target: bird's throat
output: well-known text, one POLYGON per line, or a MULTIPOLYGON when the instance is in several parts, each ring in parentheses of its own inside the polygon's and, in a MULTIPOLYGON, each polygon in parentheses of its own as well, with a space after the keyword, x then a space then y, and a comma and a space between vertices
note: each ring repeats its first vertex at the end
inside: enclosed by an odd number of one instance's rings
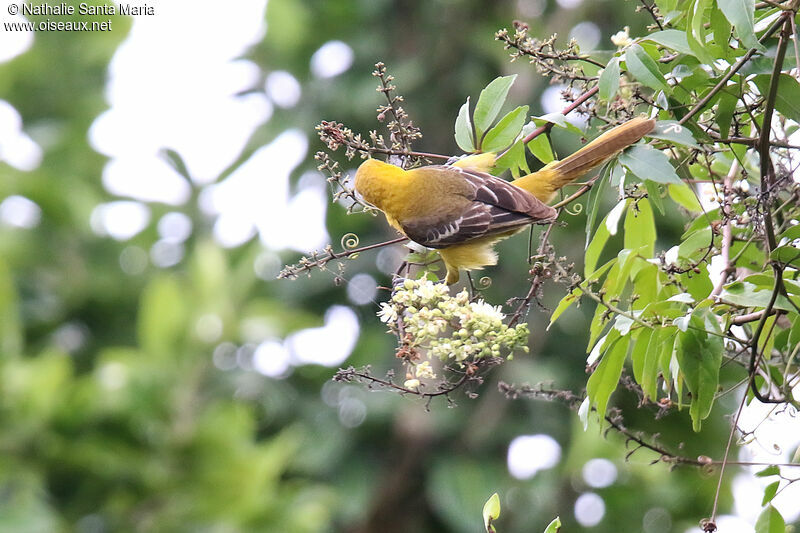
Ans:
POLYGON ((391 224, 394 215, 392 207, 398 194, 402 194, 404 190, 403 184, 407 179, 407 172, 399 167, 373 159, 368 159, 362 163, 356 174, 355 183, 356 190, 366 202, 387 213, 387 218, 391 224))

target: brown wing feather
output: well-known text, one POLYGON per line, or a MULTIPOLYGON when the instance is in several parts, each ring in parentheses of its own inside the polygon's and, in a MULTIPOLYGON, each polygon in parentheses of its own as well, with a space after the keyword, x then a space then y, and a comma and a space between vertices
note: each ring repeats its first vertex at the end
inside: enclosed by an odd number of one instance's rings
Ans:
POLYGON ((557 214, 554 209, 544 204, 526 191, 512 185, 504 180, 484 173, 447 166, 426 167, 426 170, 438 170, 447 174, 433 173, 428 175, 462 180, 472 186, 464 189, 463 193, 470 202, 465 208, 456 213, 445 210, 432 216, 406 221, 402 224, 404 232, 414 241, 431 248, 443 248, 457 244, 461 244, 479 238, 507 232, 534 223, 552 219, 557 214))

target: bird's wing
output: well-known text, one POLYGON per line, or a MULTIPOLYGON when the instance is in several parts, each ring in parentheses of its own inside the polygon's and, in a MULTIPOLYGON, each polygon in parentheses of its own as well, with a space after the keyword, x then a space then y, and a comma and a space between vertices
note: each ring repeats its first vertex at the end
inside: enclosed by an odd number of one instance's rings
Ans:
POLYGON ((499 178, 484 173, 451 166, 433 166, 418 170, 425 171, 424 180, 441 180, 440 185, 459 201, 454 203, 458 207, 446 206, 434 211, 426 210, 430 215, 402 221, 402 227, 407 236, 416 242, 431 248, 442 248, 471 241, 478 238, 508 232, 534 223, 554 219, 556 211, 537 199, 531 194, 499 178))

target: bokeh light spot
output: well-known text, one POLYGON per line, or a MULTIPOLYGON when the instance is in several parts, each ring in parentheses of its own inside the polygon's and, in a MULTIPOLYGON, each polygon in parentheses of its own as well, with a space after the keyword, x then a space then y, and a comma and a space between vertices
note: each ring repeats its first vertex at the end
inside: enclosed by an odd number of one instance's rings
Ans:
POLYGON ((267 340, 258 345, 253 355, 253 368, 258 372, 266 376, 276 378, 285 376, 290 368, 290 353, 280 342, 273 340, 267 340))
POLYGON ((310 66, 312 74, 319 78, 331 78, 340 75, 350 68, 354 59, 354 54, 352 48, 342 41, 334 40, 324 44, 311 56, 310 66))
POLYGON ((595 49, 600 42, 601 38, 601 32, 599 27, 594 22, 588 21, 584 21, 575 25, 569 33, 569 38, 576 40, 581 51, 582 52, 589 52, 595 49))
POLYGON ((293 75, 285 71, 277 71, 270 73, 267 77, 265 87, 267 94, 274 103, 280 107, 285 108, 290 108, 295 106, 300 100, 302 90, 299 82, 293 75))
MULTIPOLYGON (((27 28, 23 30, 13 31, 4 30, 0 32, 0 63, 8 61, 26 52, 32 46, 34 39, 34 32, 27 28)), ((2 13, 3 23, 22 25, 29 23, 27 18, 21 15, 8 15, 6 6, 3 6, 2 13)), ((17 26, 18 28, 25 26, 17 26)))
POLYGON ((304 364, 317 364, 325 366, 337 366, 346 360, 355 346, 359 333, 359 321, 353 310, 347 307, 337 305, 331 307, 325 314, 324 326, 302 330, 291 335, 286 339, 286 343, 292 355, 292 364, 296 366, 304 364))
POLYGON ((588 461, 584 466, 582 470, 582 474, 585 482, 590 486, 594 488, 600 488, 607 487, 614 483, 617 477, 617 468, 612 462, 606 459, 596 458, 588 461))
POLYGON ((367 412, 367 408, 363 401, 354 397, 348 397, 340 400, 338 413, 340 422, 347 428, 354 428, 362 424, 366 418, 367 412))
POLYGON ((154 265, 163 268, 167 268, 178 264, 182 259, 184 255, 184 247, 180 244, 169 242, 170 241, 159 240, 151 247, 150 254, 151 260, 154 265))
POLYGON ((25 197, 17 195, 12 195, 4 199, 0 204, 0 223, 13 227, 30 229, 38 225, 41 218, 41 209, 36 203, 25 197))
POLYGON ((236 352, 237 348, 236 345, 230 342, 222 342, 214 350, 212 358, 215 366, 221 370, 226 371, 234 369, 237 365, 236 358, 236 352))
POLYGON ((576 521, 581 525, 585 527, 592 527, 599 524, 605 514, 605 504, 603 499, 598 495, 594 493, 584 493, 577 498, 574 507, 574 513, 576 521))
POLYGON ((349 300, 356 305, 364 305, 373 302, 377 292, 377 282, 370 274, 361 273, 354 276, 347 285, 347 295, 349 300))
POLYGON ((90 224, 95 233, 102 236, 109 236, 117 240, 122 241, 130 239, 146 228, 150 219, 150 210, 148 206, 136 201, 116 201, 98 205, 94 208, 90 217, 90 224))
POLYGON ((208 343, 212 343, 218 340, 221 336, 223 332, 223 324, 222 320, 218 315, 211 313, 200 316, 197 320, 195 326, 196 336, 202 341, 208 343))
POLYGON ((672 531, 672 521, 671 516, 668 511, 659 507, 648 509, 643 518, 643 529, 644 533, 667 533, 672 531))
POLYGON ((178 243, 184 242, 191 234, 193 225, 191 220, 186 214, 179 212, 170 212, 161 217, 158 223, 157 227, 160 237, 164 240, 169 242, 178 243))
POLYGON ((518 479, 528 479, 534 476, 538 471, 551 468, 557 464, 561 456, 561 447, 551 436, 543 434, 519 436, 513 439, 509 446, 507 458, 508 469, 512 476, 518 479))

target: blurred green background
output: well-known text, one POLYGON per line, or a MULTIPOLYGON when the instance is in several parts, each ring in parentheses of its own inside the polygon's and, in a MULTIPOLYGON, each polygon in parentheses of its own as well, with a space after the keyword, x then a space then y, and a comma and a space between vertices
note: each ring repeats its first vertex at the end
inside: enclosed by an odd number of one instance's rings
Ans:
MULTIPOLYGON (((593 427, 584 433, 576 415, 561 405, 504 398, 497 390, 497 381, 541 383, 579 391, 585 383, 585 333, 590 310, 583 306, 546 334, 547 313, 531 311, 531 352, 494 370, 472 400, 461 393, 429 404, 359 385, 331 382, 337 366, 370 364, 377 375, 400 366, 375 312, 396 253, 366 253, 346 266, 343 284, 334 284, 335 269, 292 281, 274 279, 281 266, 326 243, 322 221, 335 248, 343 234, 356 231, 363 245, 393 236, 379 217, 347 216, 341 205, 326 206, 312 154, 323 147, 313 132, 319 120, 339 120, 362 134, 377 128, 374 62, 385 61, 423 138, 416 149, 457 154, 452 132, 457 108, 499 74, 520 74, 508 100, 515 105, 529 104, 536 115, 548 110, 548 82, 524 61, 512 63, 493 33, 520 18, 530 24, 532 36, 576 36, 585 51, 614 49, 608 38, 625 26, 642 35, 650 19, 629 0, 528 0, 506 1, 272 0, 205 5, 178 0, 152 3, 154 15, 114 16, 112 32, 31 32, 3 30, 0 39, 0 215, 0 532, 209 531, 481 532, 481 507, 494 491, 502 496, 501 532, 540 531, 558 514, 566 531, 687 531, 709 513, 717 476, 649 463, 657 457, 643 450, 627 460, 624 440, 593 427), (524 472, 513 477, 507 465, 510 442, 522 435, 524 472)), ((694 435, 684 413, 658 419, 618 391, 628 427, 660 433, 662 442, 688 456, 721 454, 728 428, 721 416, 711 417, 702 435, 694 435)), ((485 297, 497 304, 525 290, 525 237, 503 243, 504 265, 486 272, 495 280, 485 297)), ((552 238, 560 253, 579 262, 583 252, 583 218, 576 216, 552 238)), ((562 285, 545 287, 546 302, 552 306, 565 293, 562 285)), ((560 153, 577 147, 579 139, 554 135, 560 153)), ((683 224, 664 219, 660 237, 675 236, 683 224)), ((28 21, 94 19, 76 16, 27 16, 28 21)), ((730 513, 733 503, 727 477, 721 507, 730 513)), ((720 413, 736 405, 732 396, 720 402, 720 413)))

